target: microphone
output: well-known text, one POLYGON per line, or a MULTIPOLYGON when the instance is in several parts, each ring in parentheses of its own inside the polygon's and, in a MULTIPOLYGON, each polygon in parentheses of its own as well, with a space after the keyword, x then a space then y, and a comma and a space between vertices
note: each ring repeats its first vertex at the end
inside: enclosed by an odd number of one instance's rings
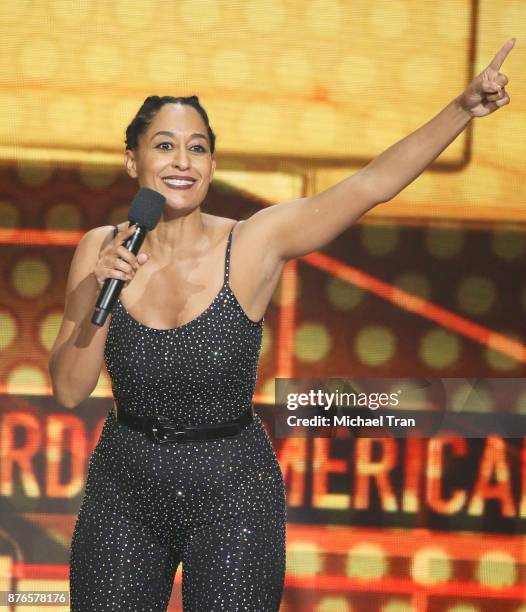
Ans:
MULTIPOLYGON (((159 192, 142 186, 135 196, 130 206, 128 213, 129 226, 136 224, 136 230, 126 241, 123 246, 135 255, 139 252, 147 233, 155 228, 161 218, 167 199, 159 192)), ((124 279, 108 278, 104 281, 103 286, 97 300, 91 322, 96 325, 103 326, 117 299, 125 283, 124 279)))

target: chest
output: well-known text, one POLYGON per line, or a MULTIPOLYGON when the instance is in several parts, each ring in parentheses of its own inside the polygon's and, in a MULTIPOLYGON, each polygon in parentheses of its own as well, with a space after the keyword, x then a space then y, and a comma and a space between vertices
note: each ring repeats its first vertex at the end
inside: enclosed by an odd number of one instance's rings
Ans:
POLYGON ((117 303, 112 315, 105 348, 105 359, 108 370, 113 379, 155 384, 160 386, 193 384, 221 385, 228 379, 241 377, 255 368, 259 357, 262 335, 261 326, 250 323, 239 308, 230 292, 221 292, 208 309, 191 322, 173 329, 157 329, 146 327, 131 317, 121 303, 117 303))
POLYGON ((223 272, 216 264, 207 259, 206 262, 195 262, 192 268, 176 268, 172 266, 161 268, 140 269, 126 288, 121 292, 120 301, 130 316, 145 326, 160 329, 171 329, 183 326, 197 318, 208 309, 224 286, 223 272))

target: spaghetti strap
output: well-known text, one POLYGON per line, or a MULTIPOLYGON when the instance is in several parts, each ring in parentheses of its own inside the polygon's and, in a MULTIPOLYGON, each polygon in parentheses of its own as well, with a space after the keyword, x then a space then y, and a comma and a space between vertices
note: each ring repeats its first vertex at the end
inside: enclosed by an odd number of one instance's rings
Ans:
POLYGON ((224 284, 229 284, 230 260, 231 245, 232 239, 232 234, 234 229, 237 224, 237 220, 236 222, 232 227, 230 231, 228 239, 227 244, 225 259, 224 280, 224 284))
POLYGON ((113 234, 114 239, 117 235, 119 231, 119 230, 117 225, 114 225, 113 234))

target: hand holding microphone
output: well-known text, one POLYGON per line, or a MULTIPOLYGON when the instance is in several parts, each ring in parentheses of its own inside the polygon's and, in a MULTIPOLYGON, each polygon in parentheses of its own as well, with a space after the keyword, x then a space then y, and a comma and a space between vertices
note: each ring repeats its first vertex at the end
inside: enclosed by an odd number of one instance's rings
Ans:
POLYGON ((102 289, 104 282, 107 278, 123 279, 125 288, 129 284, 139 267, 147 261, 149 256, 145 253, 140 253, 136 256, 123 245, 129 237, 133 235, 137 228, 135 224, 121 229, 113 239, 100 253, 94 272, 95 276, 100 288, 102 289))
POLYGON ((138 260, 140 264, 146 261, 143 254, 139 255, 140 259, 136 258, 148 231, 154 230, 160 219, 166 202, 166 198, 156 191, 143 187, 137 193, 130 206, 128 214, 129 227, 119 232, 115 238, 101 254, 95 270, 97 281, 102 288, 96 303, 95 310, 90 322, 99 326, 103 326, 117 299, 125 283, 130 281, 133 277, 137 268, 133 270, 138 260), (121 244, 122 240, 126 241, 121 244))

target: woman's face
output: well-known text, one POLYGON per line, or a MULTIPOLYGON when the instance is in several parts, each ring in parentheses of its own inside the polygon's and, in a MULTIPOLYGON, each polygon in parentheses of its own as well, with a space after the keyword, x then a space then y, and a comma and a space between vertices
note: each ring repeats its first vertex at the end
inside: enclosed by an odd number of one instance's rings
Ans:
POLYGON ((134 151, 126 150, 125 164, 129 175, 138 179, 140 187, 147 187, 159 192, 166 197, 166 209, 191 210, 197 207, 204 201, 216 167, 215 159, 211 157, 210 144, 205 123, 198 112, 192 107, 188 105, 168 103, 164 105, 156 114, 146 131, 139 136, 138 148, 134 151), (178 176, 195 179, 190 188, 182 189, 177 185, 168 183, 169 178, 173 179, 178 176))

